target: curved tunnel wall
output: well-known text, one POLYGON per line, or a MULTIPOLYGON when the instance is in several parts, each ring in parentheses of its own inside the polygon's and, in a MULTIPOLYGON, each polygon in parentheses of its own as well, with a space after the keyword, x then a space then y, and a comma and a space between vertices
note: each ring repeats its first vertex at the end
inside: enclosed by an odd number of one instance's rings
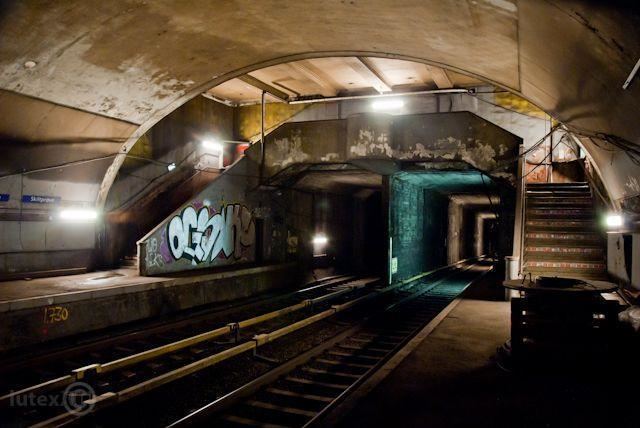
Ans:
MULTIPOLYGON (((13 1, 3 3, 0 31, 4 43, 0 47, 0 88, 35 98, 50 112, 65 106, 87 113, 92 119, 87 128, 78 129, 76 122, 60 122, 55 126, 71 138, 104 132, 104 115, 114 128, 127 128, 123 133, 113 132, 119 138, 128 138, 127 150, 151 125, 201 91, 235 75, 273 63, 312 56, 356 53, 404 58, 432 63, 479 77, 519 93, 576 130, 612 133, 638 144, 640 132, 633 119, 640 108, 640 85, 636 82, 625 92, 620 87, 640 53, 640 17, 623 6, 616 8, 600 2, 523 0, 516 2, 477 1, 462 8, 455 0, 409 4, 402 7, 382 1, 365 5, 357 3, 330 5, 302 1, 282 12, 272 1, 242 4, 243 15, 237 14, 236 4, 220 4, 214 15, 208 13, 209 3, 197 2, 184 9, 168 2, 106 4, 75 1, 52 5, 13 1), (372 21, 387 30, 380 32, 369 32, 372 21), (202 26, 202 16, 211 16, 212 22, 202 26), (35 61, 37 67, 25 68, 26 61, 35 61), (277 20, 268 12, 278 10, 277 20)), ((622 158, 601 167, 621 172, 605 180, 610 188, 625 189, 619 193, 625 200, 634 195, 625 188, 627 178, 640 175, 640 168, 622 158)), ((2 135, 11 135, 14 129, 26 135, 35 125, 28 118, 39 108, 29 103, 12 103, 15 121, 2 121, 2 135)), ((72 174, 57 182, 72 183, 72 174)), ((73 192, 73 186, 65 184, 66 191, 73 192)))

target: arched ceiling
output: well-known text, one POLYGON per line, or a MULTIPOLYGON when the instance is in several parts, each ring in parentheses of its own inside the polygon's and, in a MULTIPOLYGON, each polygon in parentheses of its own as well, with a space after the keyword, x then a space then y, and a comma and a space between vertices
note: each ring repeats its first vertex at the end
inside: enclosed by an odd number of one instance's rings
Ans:
POLYGON ((261 103, 262 90, 267 91, 269 98, 279 101, 290 101, 365 95, 393 94, 393 93, 480 86, 484 83, 480 80, 438 67, 416 62, 385 58, 343 56, 314 58, 279 64, 257 70, 227 81, 208 90, 204 95, 227 104, 236 105, 261 103))
MULTIPOLYGON (((68 107, 100 117, 121 121, 131 128, 130 140, 134 140, 159 119, 189 99, 219 83, 257 69, 284 62, 335 55, 396 58, 426 63, 494 83, 523 96, 566 124, 582 130, 612 134, 636 143, 640 142, 640 128, 637 119, 640 108, 640 81, 636 79, 626 91, 621 87, 640 55, 640 17, 632 2, 533 0, 438 0, 425 1, 345 0, 332 2, 260 0, 217 1, 195 0, 189 2, 129 0, 112 1, 74 0, 56 2, 8 0, 0 6, 0 89, 58 107, 68 107)), ((38 123, 70 138, 93 132, 44 115, 38 123)), ((28 109, 15 120, 0 119, 0 135, 26 135, 28 109)), ((0 104, 0 114, 14 111, 14 104, 0 104)))

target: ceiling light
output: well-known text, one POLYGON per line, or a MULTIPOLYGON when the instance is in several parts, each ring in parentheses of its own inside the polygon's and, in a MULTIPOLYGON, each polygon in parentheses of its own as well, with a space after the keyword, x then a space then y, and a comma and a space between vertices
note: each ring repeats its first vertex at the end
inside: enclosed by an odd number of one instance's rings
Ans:
POLYGON ((60 212, 60 217, 62 220, 73 221, 93 221, 97 219, 97 212, 92 209, 85 209, 77 208, 75 209, 65 209, 60 212))
POLYGON ((404 101, 400 99, 379 99, 372 102, 371 106, 373 110, 377 111, 392 110, 398 110, 404 106, 404 101))
POLYGON ((34 68, 37 64, 35 61, 29 60, 25 62, 24 65, 25 68, 30 69, 34 68))
POLYGON ((623 218, 620 214, 612 213, 607 215, 606 219, 606 223, 608 227, 612 228, 617 227, 619 227, 623 225, 623 218))
POLYGON ((167 165, 167 169, 168 171, 172 171, 176 168, 176 164, 174 163, 170 163, 172 164, 167 165))
POLYGON ((223 148, 222 144, 218 142, 210 140, 205 140, 202 142, 202 146, 206 149, 212 151, 222 152, 223 148))
POLYGON ((328 243, 328 239, 326 235, 322 234, 318 234, 313 237, 312 242, 315 245, 325 245, 328 243))

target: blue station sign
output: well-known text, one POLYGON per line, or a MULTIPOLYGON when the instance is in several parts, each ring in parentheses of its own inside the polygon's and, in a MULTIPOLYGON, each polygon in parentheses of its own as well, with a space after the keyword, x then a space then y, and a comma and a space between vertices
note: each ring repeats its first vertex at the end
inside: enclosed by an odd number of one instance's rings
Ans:
POLYGON ((59 203, 61 199, 60 197, 52 196, 30 195, 22 195, 22 203, 49 204, 54 204, 59 203))
POLYGON ((5 202, 9 201, 10 197, 10 194, 0 194, 0 202, 5 202))

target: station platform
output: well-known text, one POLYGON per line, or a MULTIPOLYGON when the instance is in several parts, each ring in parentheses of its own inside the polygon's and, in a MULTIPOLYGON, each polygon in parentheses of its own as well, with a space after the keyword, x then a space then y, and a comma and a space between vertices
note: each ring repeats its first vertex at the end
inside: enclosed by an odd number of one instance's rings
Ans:
POLYGON ((294 285, 296 280, 295 265, 289 263, 213 272, 207 271, 197 274, 147 277, 139 276, 135 268, 127 268, 74 275, 0 282, 0 352, 110 327, 144 319, 160 316, 208 304, 223 303, 294 285))
POLYGON ((595 365, 561 366, 549 371, 541 370, 530 371, 527 367, 504 369, 497 351, 510 337, 510 303, 503 300, 502 290, 494 283, 481 282, 469 288, 456 305, 434 328, 423 330, 425 336, 390 360, 381 371, 366 382, 335 410, 334 423, 341 427, 365 426, 370 427, 400 426, 405 427, 578 427, 638 427, 638 420, 634 410, 637 402, 633 392, 638 381, 637 370, 633 369, 638 353, 631 353, 626 345, 626 355, 619 355, 595 365))

